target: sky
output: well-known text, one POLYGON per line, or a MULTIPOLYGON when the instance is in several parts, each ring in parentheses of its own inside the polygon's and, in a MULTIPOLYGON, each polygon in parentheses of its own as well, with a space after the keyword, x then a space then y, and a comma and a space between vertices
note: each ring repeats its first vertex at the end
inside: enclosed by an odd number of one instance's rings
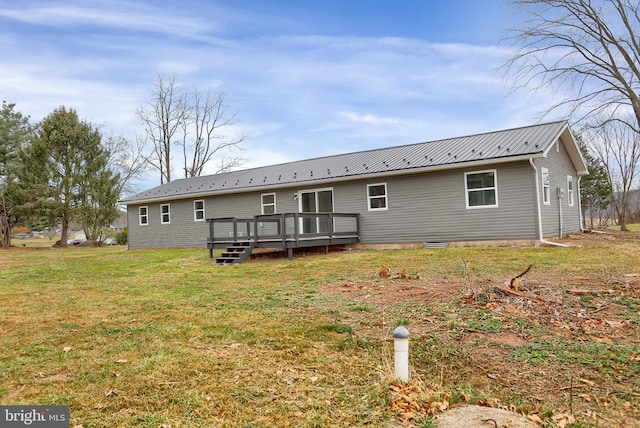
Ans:
MULTIPOLYGON (((0 1, 0 97, 37 122, 61 105, 75 109, 80 117, 101 128, 103 135, 120 135, 132 140, 145 134, 135 111, 150 101, 154 83, 159 75, 176 75, 178 85, 226 93, 227 108, 240 120, 230 134, 246 133, 244 144, 245 168, 499 130, 558 119, 553 116, 540 117, 558 95, 542 92, 514 91, 501 66, 515 51, 505 40, 506 31, 525 19, 521 12, 499 0, 187 0, 179 1, 76 0, 0 1)), ((150 172, 139 182, 139 190, 159 184, 159 176, 150 172)))

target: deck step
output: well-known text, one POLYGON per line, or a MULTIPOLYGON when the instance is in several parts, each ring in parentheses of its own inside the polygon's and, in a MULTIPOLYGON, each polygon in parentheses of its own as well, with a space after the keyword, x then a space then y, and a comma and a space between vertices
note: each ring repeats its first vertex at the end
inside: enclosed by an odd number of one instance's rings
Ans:
POLYGON ((227 265, 240 264, 248 258, 252 252, 254 247, 252 243, 243 241, 239 241, 233 243, 226 248, 226 252, 223 252, 220 257, 216 257, 216 265, 227 265))

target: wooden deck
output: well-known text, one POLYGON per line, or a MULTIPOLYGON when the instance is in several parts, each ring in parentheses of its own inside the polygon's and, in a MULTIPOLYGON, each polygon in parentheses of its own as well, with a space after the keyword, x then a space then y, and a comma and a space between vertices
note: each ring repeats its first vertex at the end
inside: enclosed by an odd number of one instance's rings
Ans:
MULTIPOLYGON (((324 247, 327 252, 330 245, 340 245, 359 242, 360 238, 359 225, 359 214, 349 213, 331 213, 288 213, 257 215, 252 218, 224 217, 207 219, 209 230, 207 245, 209 252, 209 257, 213 259, 213 249, 218 248, 250 248, 249 252, 255 248, 278 248, 287 249, 289 259, 291 259, 295 248, 316 247, 324 247)), ((235 259, 239 258, 237 252, 230 251, 235 259)))

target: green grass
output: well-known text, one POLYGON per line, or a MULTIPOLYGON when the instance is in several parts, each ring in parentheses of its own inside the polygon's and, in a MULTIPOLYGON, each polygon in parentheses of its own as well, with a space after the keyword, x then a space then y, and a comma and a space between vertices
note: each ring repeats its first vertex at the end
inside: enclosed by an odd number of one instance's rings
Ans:
MULTIPOLYGON (((627 225, 628 230, 632 232, 640 232, 640 223, 633 223, 635 224, 631 224, 627 225)), ((620 231, 620 226, 610 226, 609 229, 613 230, 620 231)))
MULTIPOLYGON (((548 373, 577 369, 591 373, 602 386, 612 385, 625 392, 639 386, 638 343, 584 343, 584 337, 548 339, 549 330, 525 318, 506 319, 483 307, 491 300, 488 294, 473 308, 460 308, 460 294, 442 302, 410 301, 378 304, 334 293, 322 292, 323 287, 346 282, 377 284, 384 288, 407 284, 418 288, 457 281, 464 288, 494 278, 509 278, 531 263, 538 278, 565 278, 569 288, 572 274, 597 280, 617 274, 637 271, 639 244, 624 244, 612 251, 596 247, 572 248, 473 248, 438 250, 353 251, 293 259, 258 260, 232 267, 217 267, 208 259, 206 250, 126 251, 124 247, 0 250, 0 331, 3 337, 0 358, 0 404, 66 404, 71 406, 71 426, 96 427, 154 427, 217 427, 282 426, 282 420, 293 427, 320 426, 380 426, 394 416, 389 407, 393 352, 390 335, 394 327, 403 323, 417 333, 411 339, 411 364, 416 377, 439 394, 468 395, 479 399, 497 396, 505 403, 520 403, 522 410, 541 411, 528 384, 501 386, 490 382, 476 367, 486 365, 476 346, 463 343, 469 329, 491 335, 508 331, 536 335, 536 340, 522 347, 504 347, 490 352, 505 352, 504 362, 543 367, 548 373), (378 274, 382 264, 415 273, 419 281, 382 280, 378 274)), ((623 315, 633 319, 638 310, 638 298, 617 293, 613 298, 623 315)), ((567 403, 550 393, 545 404, 560 412, 567 403)), ((575 307, 599 308, 599 301, 583 299, 575 307)), ((415 426, 433 426, 430 415, 420 415, 415 426)))

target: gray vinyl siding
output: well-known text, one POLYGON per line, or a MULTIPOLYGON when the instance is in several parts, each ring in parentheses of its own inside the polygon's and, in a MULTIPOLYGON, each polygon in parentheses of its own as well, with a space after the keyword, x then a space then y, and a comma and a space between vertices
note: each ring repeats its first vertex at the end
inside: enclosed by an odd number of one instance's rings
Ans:
MULTIPOLYGON (((536 239, 535 193, 532 189, 532 170, 526 161, 479 169, 459 169, 433 173, 391 176, 384 180, 361 180, 336 184, 332 186, 293 188, 276 191, 276 212, 294 212, 298 210, 298 204, 294 197, 297 192, 316 189, 333 188, 334 212, 360 212, 361 239, 363 243, 442 242, 485 240, 536 239), (496 170, 498 207, 468 209, 466 205, 465 172, 476 172, 482 170, 496 170), (387 183, 387 210, 368 212, 367 184, 387 183)), ((208 231, 206 222, 195 222, 193 218, 193 199, 171 201, 171 224, 160 224, 160 203, 148 205, 149 221, 148 226, 138 226, 138 206, 129 206, 129 228, 130 248, 187 247, 205 248, 208 231)), ((206 217, 250 217, 260 213, 261 192, 248 193, 204 198, 206 217)))
MULTIPOLYGON (((143 226, 139 225, 138 206, 132 206, 128 209, 129 249, 146 248, 179 247, 194 247, 198 248, 206 246, 207 230, 207 223, 202 221, 194 221, 194 199, 184 199, 143 205, 148 207, 148 224, 143 226), (170 204, 170 224, 161 224, 161 218, 160 205, 170 204)), ((205 201, 205 215, 208 208, 205 201)))
POLYGON ((536 159, 535 164, 540 172, 540 200, 543 238, 560 236, 561 220, 563 234, 576 232, 581 230, 580 219, 580 204, 577 172, 572 162, 562 141, 560 139, 558 143, 559 151, 556 151, 555 146, 550 149, 546 158, 536 159), (542 201, 542 193, 541 172, 543 167, 548 168, 550 175, 550 205, 544 205, 542 201), (574 192, 574 205, 570 207, 569 202, 567 184, 567 175, 573 176, 574 192), (557 195, 557 188, 564 188, 564 196, 560 201, 557 195), (562 212, 562 221, 560 218, 560 210, 562 212), (562 203, 562 209, 559 208, 562 203))
MULTIPOLYGON (((139 205, 129 205, 128 209, 129 241, 129 249, 150 248, 205 248, 208 235, 208 223, 204 221, 194 221, 194 200, 204 200, 205 210, 205 218, 230 217, 251 218, 261 212, 261 196, 263 192, 252 192, 209 197, 205 198, 183 199, 164 202, 145 204, 148 208, 149 223, 145 226, 139 226, 138 211, 139 205), (160 211, 160 205, 170 203, 171 224, 161 224, 160 211)), ((297 212, 297 203, 293 197, 294 190, 276 191, 276 212, 297 212)))
POLYGON ((334 190, 337 211, 361 213, 361 243, 438 242, 515 239, 536 239, 534 202, 535 198, 531 188, 533 171, 525 162, 511 164, 475 169, 459 169, 442 172, 390 177, 386 180, 364 180, 341 185, 334 190), (496 170, 497 180, 498 207, 466 208, 465 172, 496 170), (388 210, 368 211, 366 185, 386 182, 388 210))
MULTIPOLYGON (((149 225, 139 226, 138 205, 129 205, 129 248, 190 247, 205 248, 208 231, 207 222, 194 222, 194 200, 205 200, 205 218, 234 216, 248 219, 260 213, 262 193, 276 193, 276 213, 298 212, 298 202, 294 195, 301 191, 332 188, 335 212, 360 213, 361 243, 402 243, 537 239, 537 222, 535 173, 527 160, 473 168, 463 168, 434 172, 397 175, 334 183, 333 185, 294 187, 265 192, 259 191, 145 204, 148 208, 149 225), (496 171, 498 207, 466 208, 465 172, 496 171), (367 184, 387 184, 387 210, 368 211, 367 184), (160 205, 170 202, 171 224, 161 224, 160 205)), ((543 166, 549 168, 551 183, 551 206, 542 206, 544 236, 557 236, 559 230, 557 197, 555 187, 566 187, 567 170, 574 176, 574 206, 569 208, 566 195, 563 201, 564 233, 579 230, 579 218, 578 179, 565 151, 557 154, 553 148, 547 158, 537 161, 536 165, 539 170, 543 166)))

